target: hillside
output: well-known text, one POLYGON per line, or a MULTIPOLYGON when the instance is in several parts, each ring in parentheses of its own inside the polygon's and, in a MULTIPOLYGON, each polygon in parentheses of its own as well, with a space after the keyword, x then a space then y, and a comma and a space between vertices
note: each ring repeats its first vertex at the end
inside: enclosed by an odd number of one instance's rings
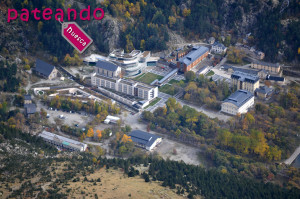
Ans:
POLYGON ((298 49, 300 45, 300 39, 297 31, 300 27, 299 17, 300 5, 298 0, 283 1, 267 0, 235 0, 231 1, 215 0, 204 0, 200 2, 195 0, 172 0, 162 1, 156 0, 106 1, 88 1, 84 0, 78 1, 64 1, 58 0, 42 2, 36 0, 28 1, 17 0, 12 2, 6 0, 1 3, 1 13, 4 17, 0 22, 1 27, 11 33, 12 37, 1 35, 1 53, 17 50, 24 52, 30 51, 34 54, 42 49, 54 56, 61 59, 68 53, 72 53, 72 49, 60 35, 61 25, 53 19, 46 21, 29 20, 27 23, 16 20, 11 23, 6 23, 7 8, 16 8, 16 9, 37 7, 39 10, 43 7, 56 8, 64 8, 71 7, 79 11, 89 4, 92 8, 99 7, 104 8, 105 14, 104 20, 99 21, 86 21, 76 20, 94 40, 94 45, 86 53, 91 51, 107 53, 113 49, 121 47, 128 51, 135 49, 160 51, 172 48, 172 44, 177 43, 177 39, 182 42, 205 40, 212 35, 228 46, 237 42, 242 42, 245 38, 250 46, 254 46, 266 53, 266 60, 277 61, 279 60, 298 63, 299 59, 298 49), (251 33, 250 37, 246 38, 247 33, 251 33))

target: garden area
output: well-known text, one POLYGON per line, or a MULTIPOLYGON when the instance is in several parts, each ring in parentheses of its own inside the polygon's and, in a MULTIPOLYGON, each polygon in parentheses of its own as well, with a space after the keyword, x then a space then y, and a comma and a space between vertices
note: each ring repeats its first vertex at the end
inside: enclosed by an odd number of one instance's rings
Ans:
POLYGON ((142 82, 148 84, 152 83, 153 81, 157 79, 160 80, 164 77, 153 73, 145 73, 140 75, 139 76, 134 78, 134 80, 142 82))

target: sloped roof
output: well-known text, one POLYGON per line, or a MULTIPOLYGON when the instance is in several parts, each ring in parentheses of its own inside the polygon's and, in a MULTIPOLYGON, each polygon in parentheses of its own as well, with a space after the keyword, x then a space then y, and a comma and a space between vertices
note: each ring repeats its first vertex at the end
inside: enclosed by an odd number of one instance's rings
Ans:
POLYGON ((240 81, 256 82, 259 81, 259 77, 256 75, 243 72, 239 71, 234 71, 234 72, 231 76, 231 78, 234 78, 239 80, 240 81))
POLYGON ((54 66, 43 61, 39 59, 37 59, 36 62, 36 66, 35 70, 40 73, 48 77, 54 69, 55 68, 54 66))
POLYGON ((244 90, 237 90, 236 92, 232 94, 226 99, 223 101, 226 102, 231 103, 237 106, 237 107, 241 107, 243 105, 249 100, 253 97, 253 95, 250 91, 244 90))
POLYGON ((253 60, 254 65, 255 64, 259 64, 260 65, 273 67, 277 68, 281 66, 280 65, 279 63, 273 63, 256 60, 253 60))
POLYGON ((31 103, 32 104, 25 104, 24 107, 27 114, 34 114, 36 111, 36 105, 31 103))
POLYGON ((118 69, 118 66, 110 62, 100 60, 96 62, 96 67, 100 68, 114 72, 118 69))
POLYGON ((71 139, 55 134, 54 134, 50 132, 44 131, 37 136, 39 136, 45 139, 50 140, 56 140, 54 141, 59 142, 63 144, 61 145, 70 146, 74 148, 78 148, 77 149, 81 150, 81 148, 85 149, 87 146, 87 145, 81 142, 79 142, 75 140, 71 139))
POLYGON ((201 46, 199 47, 193 47, 193 50, 185 56, 179 59, 179 62, 181 62, 187 65, 187 66, 194 62, 195 60, 204 54, 209 50, 207 47, 201 46))
POLYGON ((216 42, 213 44, 213 47, 218 47, 223 49, 224 50, 226 48, 222 43, 216 42))
POLYGON ((264 94, 268 94, 272 92, 273 90, 273 89, 266 86, 261 86, 261 87, 256 89, 255 92, 263 93, 264 94))
POLYGON ((24 100, 31 100, 31 95, 24 95, 24 100))
POLYGON ((152 145, 156 140, 157 139, 161 137, 159 136, 142 131, 139 130, 135 130, 133 131, 128 135, 131 136, 132 141, 144 146, 148 147, 152 146, 152 145))

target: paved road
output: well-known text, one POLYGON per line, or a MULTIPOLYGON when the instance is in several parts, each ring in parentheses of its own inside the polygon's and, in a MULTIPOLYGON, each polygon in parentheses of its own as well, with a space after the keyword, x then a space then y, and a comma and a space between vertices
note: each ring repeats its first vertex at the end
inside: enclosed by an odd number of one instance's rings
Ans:
MULTIPOLYGON (((230 119, 231 117, 224 114, 219 111, 214 111, 205 109, 203 106, 201 107, 194 105, 188 103, 184 101, 177 98, 175 98, 177 102, 179 102, 182 106, 186 105, 191 107, 195 109, 199 112, 201 112, 207 115, 208 117, 213 118, 217 118, 220 120, 226 121, 230 119)), ((159 92, 158 95, 159 99, 160 97, 161 99, 158 103, 153 106, 148 107, 146 110, 152 112, 154 112, 155 109, 159 107, 163 107, 165 106, 165 102, 172 96, 161 92, 159 92)))
POLYGON ((300 153, 300 145, 289 158, 284 161, 285 164, 289 165, 293 163, 293 162, 297 157, 300 153))

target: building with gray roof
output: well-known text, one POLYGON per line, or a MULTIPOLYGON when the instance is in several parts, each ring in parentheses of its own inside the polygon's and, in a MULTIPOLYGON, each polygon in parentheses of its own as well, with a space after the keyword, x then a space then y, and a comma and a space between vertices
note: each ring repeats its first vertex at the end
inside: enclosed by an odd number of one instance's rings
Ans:
POLYGON ((208 56, 209 50, 207 47, 201 46, 196 46, 198 47, 193 47, 191 51, 185 56, 179 59, 179 60, 177 63, 177 69, 178 67, 181 72, 191 71, 190 70, 199 63, 205 58, 208 56))
POLYGON ((24 104, 31 104, 32 103, 32 99, 30 94, 26 95, 24 95, 24 104))
POLYGON ((221 54, 226 52, 227 51, 227 47, 223 44, 218 42, 216 42, 212 45, 211 52, 214 53, 221 54))
POLYGON ((240 71, 236 71, 231 75, 232 85, 235 86, 238 90, 240 89, 247 90, 253 93, 254 93, 255 89, 259 88, 259 78, 257 75, 246 73, 240 71))
POLYGON ((110 77, 120 77, 121 73, 121 68, 115 64, 111 62, 99 60, 100 61, 97 61, 95 66, 94 68, 94 72, 95 70, 96 74, 105 76, 110 77))
POLYGON ((51 133, 51 132, 44 131, 38 135, 40 137, 48 143, 57 147, 60 149, 64 149, 72 151, 77 151, 81 152, 86 150, 88 145, 81 142, 67 138, 66 137, 51 133))
POLYGON ((243 114, 248 112, 248 109, 254 105, 254 95, 250 92, 246 90, 237 90, 236 92, 232 94, 226 99, 222 102, 221 107, 221 111, 228 114, 232 115, 243 114))
POLYGON ((251 68, 260 69, 258 70, 263 69, 272 73, 279 73, 281 69, 281 67, 279 63, 272 63, 266 62, 255 60, 251 62, 251 68))
POLYGON ((29 116, 34 114, 35 112, 36 114, 36 105, 32 103, 28 104, 24 104, 25 114, 28 118, 29 116))
POLYGON ((162 141, 162 138, 159 136, 142 131, 138 130, 133 130, 129 135, 131 139, 135 144, 135 145, 150 151, 153 150, 154 147, 162 141))
POLYGON ((267 97, 271 96, 272 92, 273 94, 273 89, 269 87, 265 86, 262 86, 260 87, 255 90, 255 94, 258 98, 262 99, 266 99, 267 97))
POLYGON ((35 66, 34 71, 37 75, 42 76, 44 78, 52 80, 53 78, 57 77, 58 72, 56 68, 52 65, 45 62, 39 59, 37 59, 36 62, 35 66))

